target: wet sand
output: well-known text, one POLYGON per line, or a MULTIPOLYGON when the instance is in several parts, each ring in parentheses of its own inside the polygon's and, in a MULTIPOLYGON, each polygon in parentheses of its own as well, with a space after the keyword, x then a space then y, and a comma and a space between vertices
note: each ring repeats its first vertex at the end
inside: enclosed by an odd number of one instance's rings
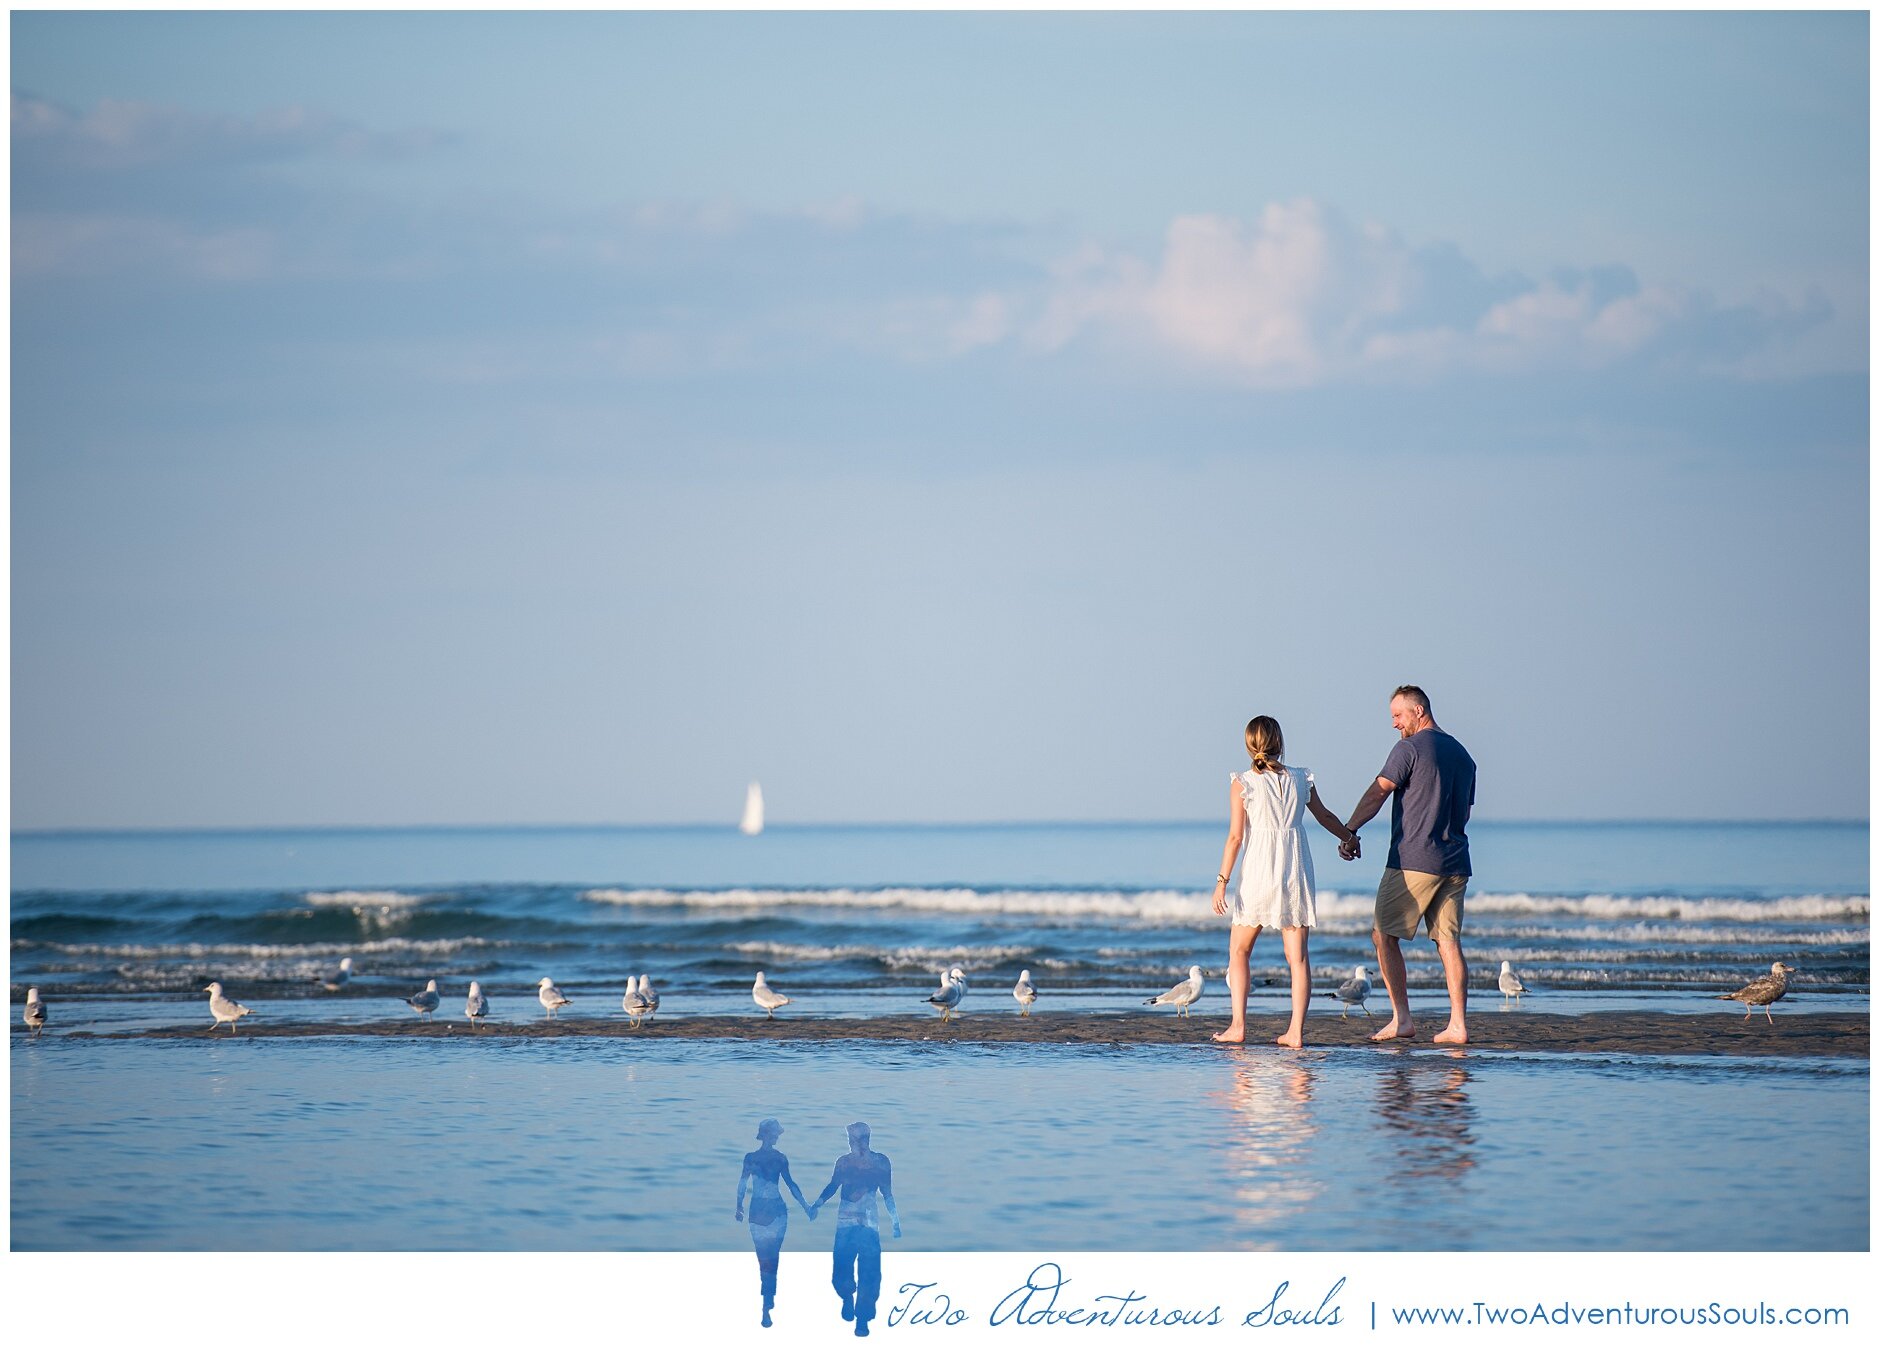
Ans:
MULTIPOLYGON (((964 1014, 948 1025, 929 1018, 819 1018, 779 1014, 775 1019, 708 1016, 656 1019, 636 1029, 624 1018, 482 1023, 473 1028, 465 1021, 401 1019, 359 1024, 243 1022, 235 1034, 198 1025, 103 1033, 74 1030, 47 1034, 96 1039, 238 1041, 358 1036, 434 1042, 609 1037, 633 1044, 657 1044, 665 1040, 733 1040, 1156 1045, 1213 1043, 1209 1037, 1225 1023, 1221 1016, 1184 1019, 1166 1014, 1003 1015, 964 1014)), ((1732 1007, 1720 1007, 1715 1016, 1622 1011, 1569 1015, 1489 1013, 1475 1017, 1467 1049, 1486 1051, 1573 1052, 1733 1057, 1820 1056, 1867 1057, 1871 1033, 1867 1015, 1787 1012, 1769 1024, 1760 1012, 1747 1021, 1732 1007)), ((1373 1043, 1368 1038, 1384 1018, 1313 1017, 1307 1027, 1308 1048, 1429 1049, 1443 1019, 1422 1017, 1414 1040, 1373 1043)), ((1249 1025, 1248 1046, 1270 1047, 1281 1026, 1263 1018, 1249 1025)))

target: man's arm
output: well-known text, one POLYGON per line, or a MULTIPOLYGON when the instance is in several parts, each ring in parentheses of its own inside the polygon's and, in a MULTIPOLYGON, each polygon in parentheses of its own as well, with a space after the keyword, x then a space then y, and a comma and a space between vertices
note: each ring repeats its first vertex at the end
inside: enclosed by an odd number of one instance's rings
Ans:
POLYGON ((1380 775, 1361 798, 1346 826, 1354 833, 1377 814, 1386 799, 1398 786, 1392 781, 1380 775))
POLYGON ((832 1171, 831 1178, 814 1203, 808 1208, 812 1214, 828 1200, 836 1191, 840 1185, 842 1170, 839 1160, 832 1171))
POLYGON ((880 1156, 880 1190, 891 1218, 893 1238, 900 1238, 902 1233, 901 1225, 892 1191, 892 1174, 891 1165, 886 1156, 880 1156))

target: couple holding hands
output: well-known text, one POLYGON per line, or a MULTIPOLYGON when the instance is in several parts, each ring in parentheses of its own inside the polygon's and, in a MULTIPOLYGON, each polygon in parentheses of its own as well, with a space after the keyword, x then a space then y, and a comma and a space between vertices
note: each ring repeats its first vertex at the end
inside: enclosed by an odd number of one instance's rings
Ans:
POLYGON ((1231 776, 1229 827, 1213 898, 1214 913, 1231 917, 1228 975, 1232 1020, 1213 1040, 1228 1043, 1244 1042, 1250 952, 1263 928, 1280 930, 1291 976, 1291 1022, 1275 1043, 1298 1049, 1311 991, 1308 938, 1315 921, 1313 868, 1304 822, 1307 812, 1340 840, 1339 855, 1349 862, 1362 854, 1358 830, 1392 799, 1390 847, 1376 900, 1373 936, 1380 971, 1390 996, 1393 1017, 1370 1038, 1375 1041, 1413 1038, 1401 944, 1424 924, 1442 959, 1450 1002, 1450 1022, 1434 1038, 1439 1044, 1466 1042, 1467 965, 1461 949, 1463 898, 1471 869, 1465 827, 1474 801, 1475 764, 1462 744, 1434 724, 1427 695, 1417 686, 1399 686, 1390 699, 1391 720, 1401 737, 1347 822, 1339 822, 1320 800, 1310 769, 1285 765, 1280 723, 1265 714, 1248 722, 1245 741, 1252 766, 1231 776), (1238 889, 1229 888, 1236 860, 1242 862, 1238 889))

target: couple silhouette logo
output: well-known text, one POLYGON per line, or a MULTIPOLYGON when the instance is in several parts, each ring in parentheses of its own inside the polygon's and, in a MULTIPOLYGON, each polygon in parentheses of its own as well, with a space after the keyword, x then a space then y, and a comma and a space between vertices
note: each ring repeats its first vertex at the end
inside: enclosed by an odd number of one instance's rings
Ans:
POLYGON ((847 1126, 848 1152, 836 1160, 829 1181, 814 1203, 807 1202, 790 1172, 788 1158, 775 1147, 784 1130, 776 1119, 765 1119, 757 1129, 759 1148, 745 1155, 737 1190, 735 1218, 748 1225, 760 1272, 763 1327, 771 1327, 780 1254, 788 1228, 788 1213, 782 1190, 786 1188, 813 1221, 830 1197, 840 1195, 833 1249, 832 1285, 842 1302, 842 1319, 854 1321, 854 1334, 866 1337, 875 1314, 881 1285, 881 1245, 877 1196, 887 1207, 894 1239, 903 1233, 892 1189, 892 1167, 887 1157, 870 1149, 871 1128, 864 1122, 847 1126))

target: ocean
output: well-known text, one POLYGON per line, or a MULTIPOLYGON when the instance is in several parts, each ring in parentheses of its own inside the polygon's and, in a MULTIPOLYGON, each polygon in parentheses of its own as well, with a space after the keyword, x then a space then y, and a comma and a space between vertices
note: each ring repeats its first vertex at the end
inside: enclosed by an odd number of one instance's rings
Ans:
MULTIPOLYGON (((1017 971, 1031 969, 1041 1015, 1078 1009, 1128 1016, 1195 964, 1219 972, 1226 932, 1207 907, 1223 831, 1215 824, 773 828, 754 838, 719 828, 519 828, 15 834, 11 842, 13 1248, 209 1248, 234 1213, 246 1248, 740 1248, 743 1229, 721 1215, 758 1119, 778 1116, 805 1185, 840 1152, 843 1125, 868 1119, 922 1214, 915 1249, 1867 1248, 1867 1061, 1863 1058, 1320 1050, 1291 1055, 1209 1045, 1227 1010, 1218 974, 1196 1010, 1194 1046, 676 1040, 626 1047, 602 1037, 416 1044, 460 1018, 463 988, 478 979, 498 1021, 532 1021, 536 980, 549 974, 575 999, 574 1015, 615 1016, 628 974, 648 973, 663 993, 660 1018, 747 1013, 757 969, 795 1000, 775 1024, 786 1041, 789 1018, 931 1015, 924 1001, 939 971, 959 963, 973 982, 966 1012, 1008 1012, 1017 971), (208 1022, 202 987, 212 979, 257 1010, 256 1022, 409 1022, 409 1034, 282 1039, 237 1045, 112 1035, 208 1022), (1365 1189, 1381 1147, 1416 1193, 1383 1206, 1365 1189), (45 1038, 25 1038, 18 1006, 36 985, 52 1012, 45 1038), (420 1021, 401 1000, 435 977, 445 998, 436 1022, 420 1021), (509 1209, 500 1243, 472 1233, 472 1207, 509 1209), (1485 1215, 1483 1198, 1519 1194, 1527 1211, 1518 1227, 1485 1215), (1765 1242, 1731 1243, 1728 1225, 1766 1209, 1765 1242), (310 982, 345 955, 355 974, 339 994, 310 982), (531 1215, 544 1201, 583 1208, 551 1227, 531 1215), (1171 1201, 1194 1207, 1177 1231, 1164 1217, 1171 1201)), ((1866 824, 1481 824, 1475 825, 1467 926, 1478 1035, 1504 1007, 1565 1014, 1617 1009, 1716 1015, 1719 1029, 1746 1024, 1724 993, 1784 960, 1798 971, 1776 1012, 1869 1010, 1868 830, 1866 824), (1535 991, 1514 1005, 1494 991, 1505 958, 1535 991)), ((1383 842, 1348 866, 1315 831, 1320 923, 1310 943, 1318 988, 1372 960, 1368 920, 1383 842)), ((1279 943, 1262 939, 1253 958, 1255 1026, 1286 1006, 1279 943)), ((1422 941, 1405 951, 1419 1011, 1439 1012, 1441 967, 1422 941)))

